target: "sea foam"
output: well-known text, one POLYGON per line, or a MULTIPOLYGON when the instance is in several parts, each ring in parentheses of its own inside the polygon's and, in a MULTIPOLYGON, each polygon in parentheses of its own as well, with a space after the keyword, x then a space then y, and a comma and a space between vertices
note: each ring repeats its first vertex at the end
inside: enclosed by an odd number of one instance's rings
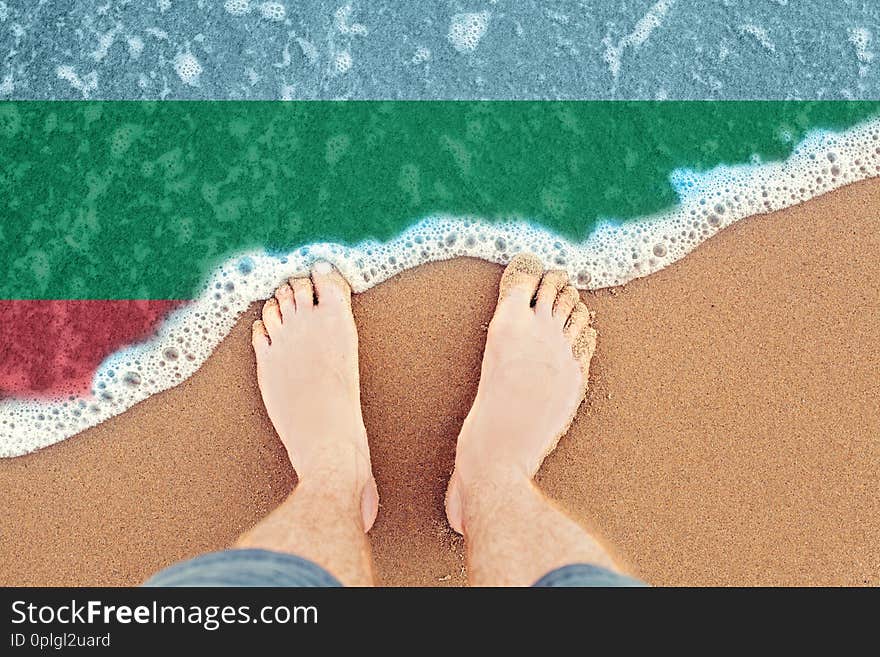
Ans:
POLYGON ((195 301, 173 313, 150 340, 112 355, 99 368, 92 381, 92 395, 52 400, 7 399, 0 402, 0 458, 21 455, 63 440, 120 413, 152 395, 175 386, 195 373, 252 302, 270 297, 277 285, 289 277, 306 273, 316 259, 334 262, 359 293, 409 268, 428 262, 467 255, 503 264, 520 251, 530 251, 540 256, 548 267, 567 269, 573 283, 584 290, 618 285, 659 270, 686 255, 705 239, 744 217, 782 209, 858 180, 880 175, 880 118, 839 133, 816 131, 809 134, 786 161, 717 167, 705 172, 677 169, 670 177, 681 201, 675 208, 632 222, 603 221, 584 242, 571 242, 539 226, 524 221, 488 222, 479 217, 429 216, 388 242, 367 241, 353 246, 325 243, 311 244, 282 255, 256 251, 235 255, 216 269, 195 301))

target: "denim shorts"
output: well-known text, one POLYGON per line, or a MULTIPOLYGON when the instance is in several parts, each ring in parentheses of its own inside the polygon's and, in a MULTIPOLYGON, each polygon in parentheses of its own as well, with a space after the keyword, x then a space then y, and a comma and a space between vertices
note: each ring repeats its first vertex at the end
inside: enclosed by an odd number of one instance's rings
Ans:
MULTIPOLYGON (((321 567, 308 560, 294 555, 258 549, 232 549, 203 555, 173 565, 161 571, 145 582, 144 586, 153 587, 338 587, 342 586, 338 579, 321 567)), ((539 579, 533 586, 538 587, 617 587, 646 586, 643 582, 600 567, 587 564, 571 564, 553 570, 539 579)))

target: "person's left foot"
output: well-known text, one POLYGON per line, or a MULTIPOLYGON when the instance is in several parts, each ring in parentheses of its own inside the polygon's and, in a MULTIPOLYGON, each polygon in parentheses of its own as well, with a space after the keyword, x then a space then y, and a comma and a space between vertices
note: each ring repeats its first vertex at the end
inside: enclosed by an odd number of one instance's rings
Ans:
POLYGON ((590 314, 575 288, 569 284, 568 274, 561 270, 544 271, 541 259, 529 254, 520 254, 511 259, 502 276, 495 314, 489 326, 477 394, 463 425, 457 442, 455 468, 447 490, 446 509, 450 527, 463 534, 466 501, 474 488, 503 490, 510 482, 530 481, 571 423, 585 394, 590 363, 596 344, 596 332, 590 325, 590 314))
POLYGON ((330 485, 352 486, 360 497, 364 528, 367 532, 374 522, 378 509, 378 492, 372 475, 369 448, 360 405, 357 331, 352 313, 350 287, 341 274, 326 262, 319 262, 313 267, 310 278, 295 278, 281 286, 263 307, 262 320, 254 321, 252 341, 256 356, 258 382, 268 414, 289 455, 299 480, 319 480, 330 485))

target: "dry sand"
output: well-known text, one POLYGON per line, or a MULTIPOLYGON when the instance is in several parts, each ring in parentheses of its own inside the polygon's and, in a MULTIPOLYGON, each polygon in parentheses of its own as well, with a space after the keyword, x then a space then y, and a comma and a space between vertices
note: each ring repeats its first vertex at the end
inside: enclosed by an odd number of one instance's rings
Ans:
MULTIPOLYGON (((573 427, 539 474, 541 486, 609 545, 634 573, 655 584, 880 585, 880 238, 880 180, 862 182, 775 215, 752 218, 729 228, 679 263, 624 288, 583 295, 596 314, 600 336, 587 399, 573 427)), ((175 560, 225 546, 282 500, 295 481, 260 402, 247 332, 253 309, 192 380, 60 445, 0 463, 4 507, 0 522, 0 584, 133 585, 175 560)), ((382 502, 371 540, 383 584, 464 584, 462 541, 445 526, 441 500, 452 462, 455 436, 475 392, 486 325, 492 312, 501 267, 464 259, 419 267, 355 298, 360 334, 365 415, 382 502)))

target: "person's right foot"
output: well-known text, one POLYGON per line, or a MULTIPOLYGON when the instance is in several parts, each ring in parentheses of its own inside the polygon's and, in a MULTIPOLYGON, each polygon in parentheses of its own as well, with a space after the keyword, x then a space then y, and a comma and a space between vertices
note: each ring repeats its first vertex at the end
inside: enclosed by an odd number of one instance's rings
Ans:
POLYGON ((282 285, 264 305, 261 319, 253 323, 252 342, 256 354, 258 383, 269 416, 288 453, 299 480, 315 480, 326 488, 351 488, 360 499, 364 530, 371 528, 378 510, 378 494, 372 473, 369 448, 360 405, 357 330, 352 312, 350 287, 341 274, 327 262, 315 263, 310 277, 295 278, 282 285))
POLYGON ((491 483, 513 477, 531 479, 571 423, 586 391, 588 368, 596 343, 596 332, 590 325, 590 314, 564 271, 544 271, 541 261, 536 256, 520 254, 511 260, 501 279, 498 305, 489 328, 477 395, 458 438, 455 466, 446 495, 446 514, 452 528, 462 534, 468 492, 474 484, 491 483))

